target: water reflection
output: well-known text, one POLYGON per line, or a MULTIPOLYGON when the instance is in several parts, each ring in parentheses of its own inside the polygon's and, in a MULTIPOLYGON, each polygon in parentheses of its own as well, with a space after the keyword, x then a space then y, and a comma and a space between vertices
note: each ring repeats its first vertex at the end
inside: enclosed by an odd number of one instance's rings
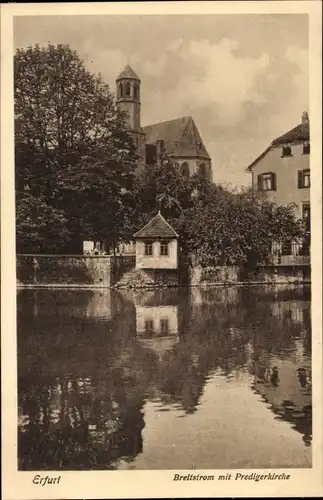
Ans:
MULTIPOLYGON (((276 456, 267 459, 261 444, 248 451, 239 466, 249 467, 262 456, 264 466, 310 466, 310 458, 304 459, 301 446, 308 448, 311 442, 311 361, 310 297, 307 289, 231 288, 211 289, 198 288, 136 293, 109 291, 91 291, 23 290, 18 296, 19 465, 19 469, 114 469, 124 467, 146 468, 144 461, 157 463, 155 468, 162 467, 159 455, 151 443, 150 433, 158 434, 155 416, 165 415, 162 441, 179 439, 178 431, 172 431, 176 418, 182 417, 180 432, 183 436, 174 468, 178 468, 186 461, 185 443, 189 443, 194 423, 200 433, 214 431, 230 423, 230 412, 225 399, 232 389, 239 389, 235 402, 240 413, 247 411, 251 427, 253 418, 265 407, 271 412, 272 440, 277 442, 276 456), (293 429, 292 444, 280 460, 281 446, 274 421, 281 422, 279 433, 285 433, 291 443, 288 429, 293 429), (250 407, 244 408, 243 398, 250 400, 250 407)), ((230 434, 222 445, 228 449, 225 463, 223 451, 212 456, 208 450, 194 449, 204 467, 233 466, 236 462, 237 449, 230 453, 230 434)), ((242 442, 243 424, 234 423, 242 442)), ((244 447, 237 452, 243 457, 244 447)), ((219 438, 214 438, 214 449, 219 438)))

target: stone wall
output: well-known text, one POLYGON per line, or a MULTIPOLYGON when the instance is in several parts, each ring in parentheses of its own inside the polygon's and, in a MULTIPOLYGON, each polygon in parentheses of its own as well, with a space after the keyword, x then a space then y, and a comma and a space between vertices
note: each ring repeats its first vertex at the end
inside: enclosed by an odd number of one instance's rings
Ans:
POLYGON ((25 285, 30 286, 61 286, 110 287, 118 281, 123 273, 135 266, 135 256, 131 255, 123 256, 94 256, 72 255, 32 255, 17 255, 16 263, 17 279, 17 284, 21 286, 25 285))
POLYGON ((226 266, 204 267, 197 265, 190 267, 189 278, 191 285, 204 285, 222 283, 235 283, 239 281, 239 274, 240 268, 235 266, 226 266))
POLYGON ((249 284, 253 283, 276 284, 286 284, 309 283, 311 279, 310 272, 310 267, 296 266, 260 266, 255 270, 247 272, 239 266, 227 266, 203 267, 196 265, 189 268, 189 281, 192 286, 201 285, 233 284, 242 283, 249 284))
MULTIPOLYGON (((116 285, 128 273, 135 270, 135 255, 112 256, 54 255, 17 255, 17 286, 48 286, 99 287, 106 288, 116 285)), ((294 266, 265 266, 259 267, 252 272, 245 272, 237 266, 202 267, 197 265, 189 266, 187 261, 182 261, 178 270, 144 270, 144 277, 130 276, 130 281, 135 281, 134 286, 143 287, 172 287, 180 285, 189 286, 203 285, 208 286, 225 284, 250 283, 279 284, 292 283, 311 283, 310 267, 294 266)))

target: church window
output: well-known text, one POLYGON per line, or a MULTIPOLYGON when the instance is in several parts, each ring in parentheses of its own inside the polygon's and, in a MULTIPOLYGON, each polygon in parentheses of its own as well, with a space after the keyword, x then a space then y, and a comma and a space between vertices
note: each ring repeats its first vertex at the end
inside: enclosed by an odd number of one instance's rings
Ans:
POLYGON ((131 87, 129 82, 127 82, 125 88, 126 97, 127 96, 131 96, 131 87))
POLYGON ((188 177, 189 175, 189 166, 187 162, 183 162, 181 166, 181 173, 186 176, 188 177))
POLYGON ((204 163, 201 163, 199 166, 199 175, 202 177, 206 178, 206 167, 204 163))
POLYGON ((123 97, 123 85, 121 82, 118 86, 118 97, 121 98, 123 97))
POLYGON ((151 144, 147 144, 145 148, 146 164, 149 165, 155 165, 157 161, 157 149, 156 145, 151 144))
POLYGON ((134 84, 133 90, 134 88, 133 96, 134 94, 134 99, 139 99, 139 86, 136 84, 134 84))

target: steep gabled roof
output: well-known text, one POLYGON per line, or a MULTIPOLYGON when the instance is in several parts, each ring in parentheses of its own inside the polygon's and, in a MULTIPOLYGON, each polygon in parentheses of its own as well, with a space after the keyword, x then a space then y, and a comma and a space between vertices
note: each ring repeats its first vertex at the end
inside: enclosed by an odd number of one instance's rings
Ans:
POLYGON ((140 83, 140 79, 139 78, 132 68, 127 64, 120 74, 116 80, 117 81, 121 80, 122 79, 135 79, 139 81, 140 83))
POLYGON ((305 122, 298 125, 284 134, 277 138, 272 141, 272 145, 276 145, 289 144, 294 143, 300 141, 308 141, 310 136, 309 129, 309 122, 305 122))
POLYGON ((178 238, 178 234, 175 231, 167 222, 162 215, 158 211, 158 214, 152 219, 140 230, 133 235, 134 238, 178 238))
POLYGON ((252 167, 258 163, 272 148, 277 146, 284 145, 289 145, 304 141, 310 141, 310 128, 309 121, 305 121, 295 127, 284 134, 273 140, 269 146, 247 167, 246 171, 251 171, 252 167))
POLYGON ((188 116, 143 127, 143 131, 146 136, 146 144, 151 144, 156 143, 157 140, 164 140, 165 150, 169 155, 181 157, 200 157, 206 159, 211 159, 204 145, 198 130, 191 116, 188 116))

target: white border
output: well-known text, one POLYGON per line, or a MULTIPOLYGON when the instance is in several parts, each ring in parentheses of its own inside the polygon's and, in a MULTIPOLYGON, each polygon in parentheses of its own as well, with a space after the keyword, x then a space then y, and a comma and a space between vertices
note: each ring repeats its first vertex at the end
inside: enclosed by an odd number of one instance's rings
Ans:
POLYGON ((321 19, 321 1, 249 2, 172 2, 52 4, 41 4, 1 5, 1 203, 2 320, 2 480, 4 500, 43 499, 111 498, 220 497, 323 496, 322 429, 322 254, 322 198, 321 194, 322 176, 321 131, 322 85, 321 70, 322 66, 321 47, 322 28, 321 19), (312 186, 311 190, 312 226, 315 230, 312 245, 312 315, 313 337, 313 403, 314 410, 313 433, 313 467, 309 469, 286 469, 291 476, 290 481, 273 481, 263 482, 245 481, 221 483, 217 482, 173 482, 174 471, 60 472, 61 478, 59 485, 41 487, 32 483, 35 472, 17 472, 17 383, 15 278, 14 183, 13 100, 13 16, 56 15, 83 15, 124 14, 131 15, 185 14, 277 14, 308 13, 310 21, 310 106, 311 128, 311 164, 312 186))

